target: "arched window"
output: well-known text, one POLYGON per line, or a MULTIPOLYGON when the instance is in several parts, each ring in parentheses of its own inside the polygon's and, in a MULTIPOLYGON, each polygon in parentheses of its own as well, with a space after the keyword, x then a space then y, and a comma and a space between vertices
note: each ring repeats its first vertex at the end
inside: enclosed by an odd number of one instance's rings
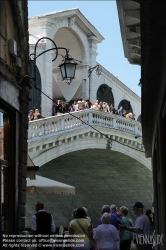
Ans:
POLYGON ((104 102, 107 102, 110 106, 110 104, 114 104, 114 99, 113 95, 112 90, 108 85, 104 84, 103 84, 98 88, 97 93, 97 100, 104 102))
POLYGON ((119 110, 120 106, 124 107, 122 108, 128 112, 126 113, 131 113, 129 112, 133 113, 133 111, 132 107, 130 103, 130 101, 128 101, 124 99, 125 100, 123 100, 119 103, 118 108, 119 110))
MULTIPOLYGON (((30 110, 33 109, 31 110, 39 109, 41 113, 41 92, 38 90, 41 90, 41 78, 40 73, 37 66, 36 67, 36 87, 39 89, 37 89, 33 86, 31 84, 32 89, 30 91, 30 95, 31 101, 29 103, 29 110, 30 110)), ((30 64, 30 77, 34 78, 34 65, 32 61, 30 64)), ((34 82, 31 78, 31 81, 34 85, 34 82)))

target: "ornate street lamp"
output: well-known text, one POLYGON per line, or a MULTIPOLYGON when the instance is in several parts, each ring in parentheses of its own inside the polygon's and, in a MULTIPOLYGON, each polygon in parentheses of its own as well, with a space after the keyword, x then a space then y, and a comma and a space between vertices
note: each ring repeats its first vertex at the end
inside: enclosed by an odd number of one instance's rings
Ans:
POLYGON ((75 77, 75 72, 77 63, 75 62, 73 58, 69 57, 69 49, 68 49, 61 47, 57 47, 54 41, 51 39, 47 37, 42 37, 36 42, 34 50, 34 53, 30 54, 29 57, 30 62, 33 62, 34 72, 34 77, 29 79, 33 79, 34 80, 34 84, 36 87, 36 59, 43 54, 49 51, 53 50, 57 51, 56 52, 55 58, 51 61, 55 61, 56 60, 58 55, 59 55, 58 52, 59 49, 62 49, 66 51, 66 53, 65 57, 62 62, 59 66, 61 71, 63 81, 64 79, 66 83, 70 85, 70 84, 75 77), (36 55, 37 46, 40 41, 44 39, 47 39, 51 41, 54 45, 54 48, 49 49, 45 51, 44 51, 38 55, 36 55))
POLYGON ((69 58, 68 53, 67 55, 63 61, 59 66, 61 71, 61 73, 63 80, 65 80, 66 83, 70 85, 70 82, 71 84, 73 77, 74 79, 76 67, 77 63, 72 59, 74 58, 69 58))
POLYGON ((88 71, 89 83, 89 102, 91 97, 91 95, 90 97, 91 93, 90 89, 91 85, 91 73, 92 73, 94 69, 96 69, 96 73, 99 77, 101 75, 102 69, 100 66, 101 65, 97 65, 93 67, 90 67, 88 71))
POLYGON ((88 76, 89 78, 94 69, 96 69, 96 73, 99 77, 101 75, 102 69, 100 66, 101 65, 97 65, 93 67, 90 67, 88 71, 88 76))

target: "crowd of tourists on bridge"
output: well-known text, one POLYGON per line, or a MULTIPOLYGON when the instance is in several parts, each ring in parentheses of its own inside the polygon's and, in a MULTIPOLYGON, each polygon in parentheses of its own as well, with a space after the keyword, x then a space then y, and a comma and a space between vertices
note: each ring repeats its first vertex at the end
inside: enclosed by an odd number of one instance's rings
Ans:
MULTIPOLYGON (((88 212, 87 208, 83 207, 80 207, 73 210, 73 219, 69 222, 68 229, 65 234, 64 228, 62 226, 59 230, 59 234, 63 236, 62 240, 63 244, 63 249, 62 247, 59 249, 86 250, 129 250, 133 249, 142 250, 148 250, 153 249, 153 242, 148 241, 143 239, 150 237, 154 232, 154 215, 150 209, 146 210, 146 212, 143 211, 144 205, 140 202, 136 202, 132 207, 133 212, 136 217, 135 223, 133 223, 132 219, 128 218, 128 214, 129 210, 126 206, 121 206, 118 212, 116 204, 108 205, 103 205, 101 211, 101 216, 98 220, 97 228, 94 228, 92 219, 88 212), (67 248, 69 243, 72 244, 72 247, 67 248)), ((36 214, 32 216, 31 234, 39 234, 41 239, 43 235, 54 235, 54 234, 58 235, 58 232, 56 228, 56 224, 52 215, 48 213, 44 210, 44 204, 39 201, 36 205, 36 214)), ((58 247, 59 238, 55 238, 53 242, 57 243, 56 247, 58 247)))
MULTIPOLYGON (((58 100, 57 104, 55 105, 53 105, 52 114, 54 116, 64 114, 66 113, 79 111, 91 109, 96 110, 102 112, 106 112, 111 114, 115 114, 132 120, 135 120, 135 114, 134 114, 123 109, 123 106, 120 106, 120 108, 116 110, 114 107, 114 104, 108 105, 108 103, 96 100, 96 101, 92 103, 88 100, 84 101, 75 101, 70 105, 62 101, 58 100)), ((40 114, 39 109, 35 109, 35 111, 31 110, 29 112, 28 116, 28 120, 31 121, 43 118, 45 118, 40 114)))

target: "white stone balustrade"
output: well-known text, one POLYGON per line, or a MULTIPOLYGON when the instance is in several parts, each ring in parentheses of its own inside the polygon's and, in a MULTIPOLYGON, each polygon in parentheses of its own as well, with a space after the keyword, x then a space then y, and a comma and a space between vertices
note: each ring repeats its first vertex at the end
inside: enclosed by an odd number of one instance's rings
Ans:
POLYGON ((83 111, 74 112, 70 114, 64 114, 45 118, 29 122, 28 136, 28 140, 38 138, 36 137, 47 135, 55 134, 61 132, 65 131, 64 132, 80 129, 81 126, 88 126, 88 124, 95 127, 97 126, 107 128, 114 129, 129 133, 134 135, 141 136, 142 134, 142 130, 141 125, 139 122, 119 116, 120 115, 111 115, 110 113, 100 112, 102 111, 89 110, 85 110, 83 111))

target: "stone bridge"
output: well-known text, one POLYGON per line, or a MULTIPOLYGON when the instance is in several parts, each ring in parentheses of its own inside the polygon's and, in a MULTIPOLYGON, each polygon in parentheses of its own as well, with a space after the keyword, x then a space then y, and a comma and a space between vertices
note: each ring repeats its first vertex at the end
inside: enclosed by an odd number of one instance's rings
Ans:
POLYGON ((36 201, 40 201, 44 202, 46 210, 53 214, 57 226, 62 225, 66 228, 71 218, 72 210, 77 207, 84 206, 89 210, 93 223, 96 228, 98 219, 101 215, 101 207, 105 204, 115 204, 119 207, 125 204, 129 209, 129 216, 135 220, 131 206, 137 201, 141 201, 145 205, 145 209, 151 208, 152 200, 152 182, 150 166, 151 164, 150 159, 145 157, 141 134, 141 123, 114 115, 93 110, 85 110, 81 111, 42 119, 35 121, 29 122, 28 139, 28 143, 29 155, 35 165, 41 167, 37 174, 58 181, 75 186, 76 190, 76 195, 72 197, 68 196, 51 194, 31 195, 27 194, 26 212, 26 227, 30 229, 31 223, 31 217, 34 212, 36 201))
POLYGON ((68 153, 86 149, 108 149, 125 154, 135 159, 148 168, 151 169, 151 163, 149 158, 145 158, 144 149, 142 142, 142 132, 141 125, 139 122, 121 117, 120 116, 93 110, 83 110, 85 111, 74 112, 70 114, 64 114, 29 122, 28 139, 28 147, 29 155, 35 165, 40 167, 45 164, 58 157, 68 153))

